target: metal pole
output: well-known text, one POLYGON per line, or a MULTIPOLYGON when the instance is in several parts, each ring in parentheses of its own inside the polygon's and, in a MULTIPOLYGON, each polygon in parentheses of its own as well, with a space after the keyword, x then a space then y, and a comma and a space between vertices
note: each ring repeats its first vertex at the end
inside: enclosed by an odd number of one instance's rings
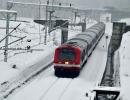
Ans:
POLYGON ((106 50, 107 48, 107 42, 108 36, 104 37, 106 38, 106 50))
POLYGON ((84 22, 82 23, 81 24, 82 28, 82 32, 85 32, 86 30, 86 23, 84 22))
POLYGON ((50 32, 52 28, 52 15, 54 12, 54 10, 50 11, 49 12, 49 34, 50 36, 50 32))
MULTIPOLYGON (((41 1, 39 0, 39 22, 41 19, 41 6, 40 8, 41 4, 41 1)), ((41 38, 40 27, 40 23, 39 25, 39 45, 41 42, 41 38)))
POLYGON ((8 52, 8 40, 9 28, 9 21, 10 17, 8 12, 7 11, 6 24, 6 36, 7 36, 5 40, 5 49, 4 53, 5 57, 4 58, 4 62, 7 62, 8 52))
POLYGON ((64 28, 62 29, 61 38, 61 44, 65 43, 68 39, 68 23, 69 24, 68 20, 63 21, 62 19, 62 26, 60 27, 64 28), (67 30, 64 29, 66 29, 67 27, 67 30))
POLYGON ((107 37, 106 39, 106 50, 107 48, 107 37))
POLYGON ((50 36, 51 24, 51 17, 52 11, 49 11, 49 34, 50 36))
POLYGON ((76 23, 77 12, 74 12, 75 16, 74 14, 74 27, 76 23))
POLYGON ((47 3, 46 10, 46 18, 45 29, 44 42, 45 46, 46 44, 47 33, 47 29, 48 19, 48 5, 47 3))
POLYGON ((48 10, 49 14, 49 34, 50 36, 50 32, 52 28, 52 15, 55 11, 54 12, 53 6, 54 0, 52 2, 52 8, 49 12, 48 10))

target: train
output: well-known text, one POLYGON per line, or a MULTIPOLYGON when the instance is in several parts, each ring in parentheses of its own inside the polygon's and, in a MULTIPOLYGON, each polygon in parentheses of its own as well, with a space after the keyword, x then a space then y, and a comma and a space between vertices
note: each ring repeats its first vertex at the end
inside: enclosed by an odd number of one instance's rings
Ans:
POLYGON ((59 77, 75 77, 79 75, 80 71, 83 67, 83 66, 88 59, 94 49, 103 35, 104 35, 105 31, 105 24, 102 22, 98 22, 89 28, 84 32, 82 32, 78 34, 72 38, 70 39, 66 42, 55 49, 54 58, 54 74, 59 77))

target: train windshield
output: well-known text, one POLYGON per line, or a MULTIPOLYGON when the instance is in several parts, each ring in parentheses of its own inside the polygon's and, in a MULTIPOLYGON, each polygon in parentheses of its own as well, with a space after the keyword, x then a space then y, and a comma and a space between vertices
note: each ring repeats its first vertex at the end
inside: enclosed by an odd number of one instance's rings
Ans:
POLYGON ((75 53, 73 49, 67 49, 65 48, 61 50, 59 54, 59 59, 64 60, 74 60, 75 58, 75 53))

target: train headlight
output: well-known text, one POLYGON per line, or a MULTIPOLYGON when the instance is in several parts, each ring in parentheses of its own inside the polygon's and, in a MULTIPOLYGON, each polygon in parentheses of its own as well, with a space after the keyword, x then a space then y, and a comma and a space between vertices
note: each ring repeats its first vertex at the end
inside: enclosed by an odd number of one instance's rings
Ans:
POLYGON ((69 64, 69 62, 65 62, 65 64, 69 64))

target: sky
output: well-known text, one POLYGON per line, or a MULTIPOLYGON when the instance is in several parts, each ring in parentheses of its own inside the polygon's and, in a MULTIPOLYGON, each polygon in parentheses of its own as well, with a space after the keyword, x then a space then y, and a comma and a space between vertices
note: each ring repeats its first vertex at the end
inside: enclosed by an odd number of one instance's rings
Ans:
MULTIPOLYGON (((128 9, 129 8, 130 10, 130 5, 129 7, 130 3, 130 0, 53 0, 55 2, 70 3, 71 3, 75 6, 79 8, 85 9, 90 8, 102 8, 104 6, 113 6, 118 8, 122 8, 125 9, 123 8, 128 9)), ((2 4, 8 1, 12 1, 23 2, 37 2, 38 3, 40 1, 44 3, 48 0, 1 0, 0 0, 1 4, 0 2, 0 6, 4 6, 6 4, 2 4)), ((50 1, 52 2, 52 0, 49 0, 50 1)))
POLYGON ((112 6, 125 8, 126 7, 130 7, 129 4, 130 6, 130 0, 69 0, 71 1, 76 5, 82 8, 91 7, 89 8, 93 7, 96 8, 100 8, 104 6, 112 6))

